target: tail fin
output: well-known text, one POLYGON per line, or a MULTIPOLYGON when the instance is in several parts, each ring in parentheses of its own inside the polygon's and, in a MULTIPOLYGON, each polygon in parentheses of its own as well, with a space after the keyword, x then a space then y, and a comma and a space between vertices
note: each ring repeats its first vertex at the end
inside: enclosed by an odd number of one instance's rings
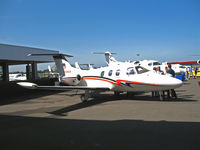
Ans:
POLYGON ((60 77, 64 76, 66 71, 68 70, 66 69, 71 69, 72 67, 68 61, 67 61, 65 57, 72 57, 74 56, 63 54, 30 54, 27 56, 52 56, 55 62, 57 68, 60 75, 60 77))
POLYGON ((93 54, 104 54, 105 56, 105 57, 107 64, 109 64, 113 62, 117 62, 117 61, 112 55, 112 54, 116 54, 117 53, 112 53, 108 51, 104 53, 100 52, 93 52, 93 54))
POLYGON ((116 59, 111 55, 115 53, 111 53, 108 51, 104 53, 106 60, 107 63, 109 64, 113 62, 117 62, 116 59))

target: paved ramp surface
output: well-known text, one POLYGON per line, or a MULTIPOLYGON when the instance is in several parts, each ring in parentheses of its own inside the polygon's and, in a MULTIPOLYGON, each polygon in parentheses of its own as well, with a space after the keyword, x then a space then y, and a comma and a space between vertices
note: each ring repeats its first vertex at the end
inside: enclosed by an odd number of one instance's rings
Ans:
POLYGON ((0 149, 28 149, 32 150, 43 149, 107 149, 168 149, 182 149, 195 150, 200 148, 200 87, 198 87, 198 79, 192 79, 185 82, 183 86, 176 90, 179 98, 176 100, 173 99, 165 101, 161 101, 156 98, 152 98, 150 93, 143 94, 127 97, 124 93, 119 97, 114 97, 111 92, 106 92, 92 98, 86 103, 80 103, 80 97, 81 91, 49 92, 38 92, 11 98, 3 100, 0 104, 0 140, 1 142, 0 149))

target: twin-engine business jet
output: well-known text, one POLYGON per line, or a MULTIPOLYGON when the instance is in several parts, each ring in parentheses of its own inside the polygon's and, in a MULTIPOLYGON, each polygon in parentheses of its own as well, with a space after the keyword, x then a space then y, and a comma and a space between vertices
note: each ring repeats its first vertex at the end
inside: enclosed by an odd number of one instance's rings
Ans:
POLYGON ((98 69, 83 70, 77 67, 72 67, 65 57, 73 57, 69 55, 59 54, 31 54, 31 56, 40 56, 38 55, 47 56, 53 56, 58 70, 60 75, 60 82, 69 86, 39 86, 33 83, 27 82, 19 82, 18 84, 26 88, 37 89, 53 89, 57 90, 62 89, 80 89, 85 90, 85 94, 80 97, 83 102, 87 101, 90 96, 91 90, 106 91, 106 90, 113 91, 117 96, 121 92, 144 92, 159 91, 178 88, 182 85, 182 81, 178 80, 178 79, 163 75, 157 74, 142 67, 138 65, 134 65, 133 63, 114 63, 113 65, 109 65, 105 67, 97 68, 98 69))

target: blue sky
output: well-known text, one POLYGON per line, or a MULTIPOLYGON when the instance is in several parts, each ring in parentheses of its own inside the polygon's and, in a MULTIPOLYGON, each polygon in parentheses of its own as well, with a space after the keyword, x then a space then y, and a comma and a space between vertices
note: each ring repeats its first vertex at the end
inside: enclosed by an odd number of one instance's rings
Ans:
POLYGON ((182 61, 199 59, 200 56, 190 56, 194 54, 200 54, 200 0, 0 0, 0 43, 19 45, 59 50, 60 52, 70 54, 76 56, 70 61, 73 62, 77 60, 81 63, 87 63, 104 64, 104 56, 90 55, 92 51, 104 52, 108 50, 118 53, 115 57, 119 60, 154 59, 161 61, 182 61), (135 55, 139 53, 139 58, 135 55))

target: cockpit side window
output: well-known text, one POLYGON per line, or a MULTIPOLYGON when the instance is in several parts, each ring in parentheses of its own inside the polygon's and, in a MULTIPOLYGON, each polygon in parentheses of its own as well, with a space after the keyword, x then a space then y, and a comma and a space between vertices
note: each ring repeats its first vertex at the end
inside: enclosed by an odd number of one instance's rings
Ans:
POLYGON ((109 76, 113 76, 112 75, 113 70, 110 70, 108 74, 109 76))
POLYGON ((181 68, 185 69, 187 67, 183 66, 178 67, 181 68))
POLYGON ((140 66, 136 66, 135 68, 136 68, 138 74, 141 74, 149 71, 149 70, 140 66))
POLYGON ((148 66, 152 66, 152 63, 149 63, 148 66))
POLYGON ((17 77, 15 78, 21 77, 23 75, 19 74, 15 76, 17 77))
POLYGON ((134 67, 130 67, 128 68, 127 69, 127 75, 131 75, 135 74, 135 72, 134 67))

